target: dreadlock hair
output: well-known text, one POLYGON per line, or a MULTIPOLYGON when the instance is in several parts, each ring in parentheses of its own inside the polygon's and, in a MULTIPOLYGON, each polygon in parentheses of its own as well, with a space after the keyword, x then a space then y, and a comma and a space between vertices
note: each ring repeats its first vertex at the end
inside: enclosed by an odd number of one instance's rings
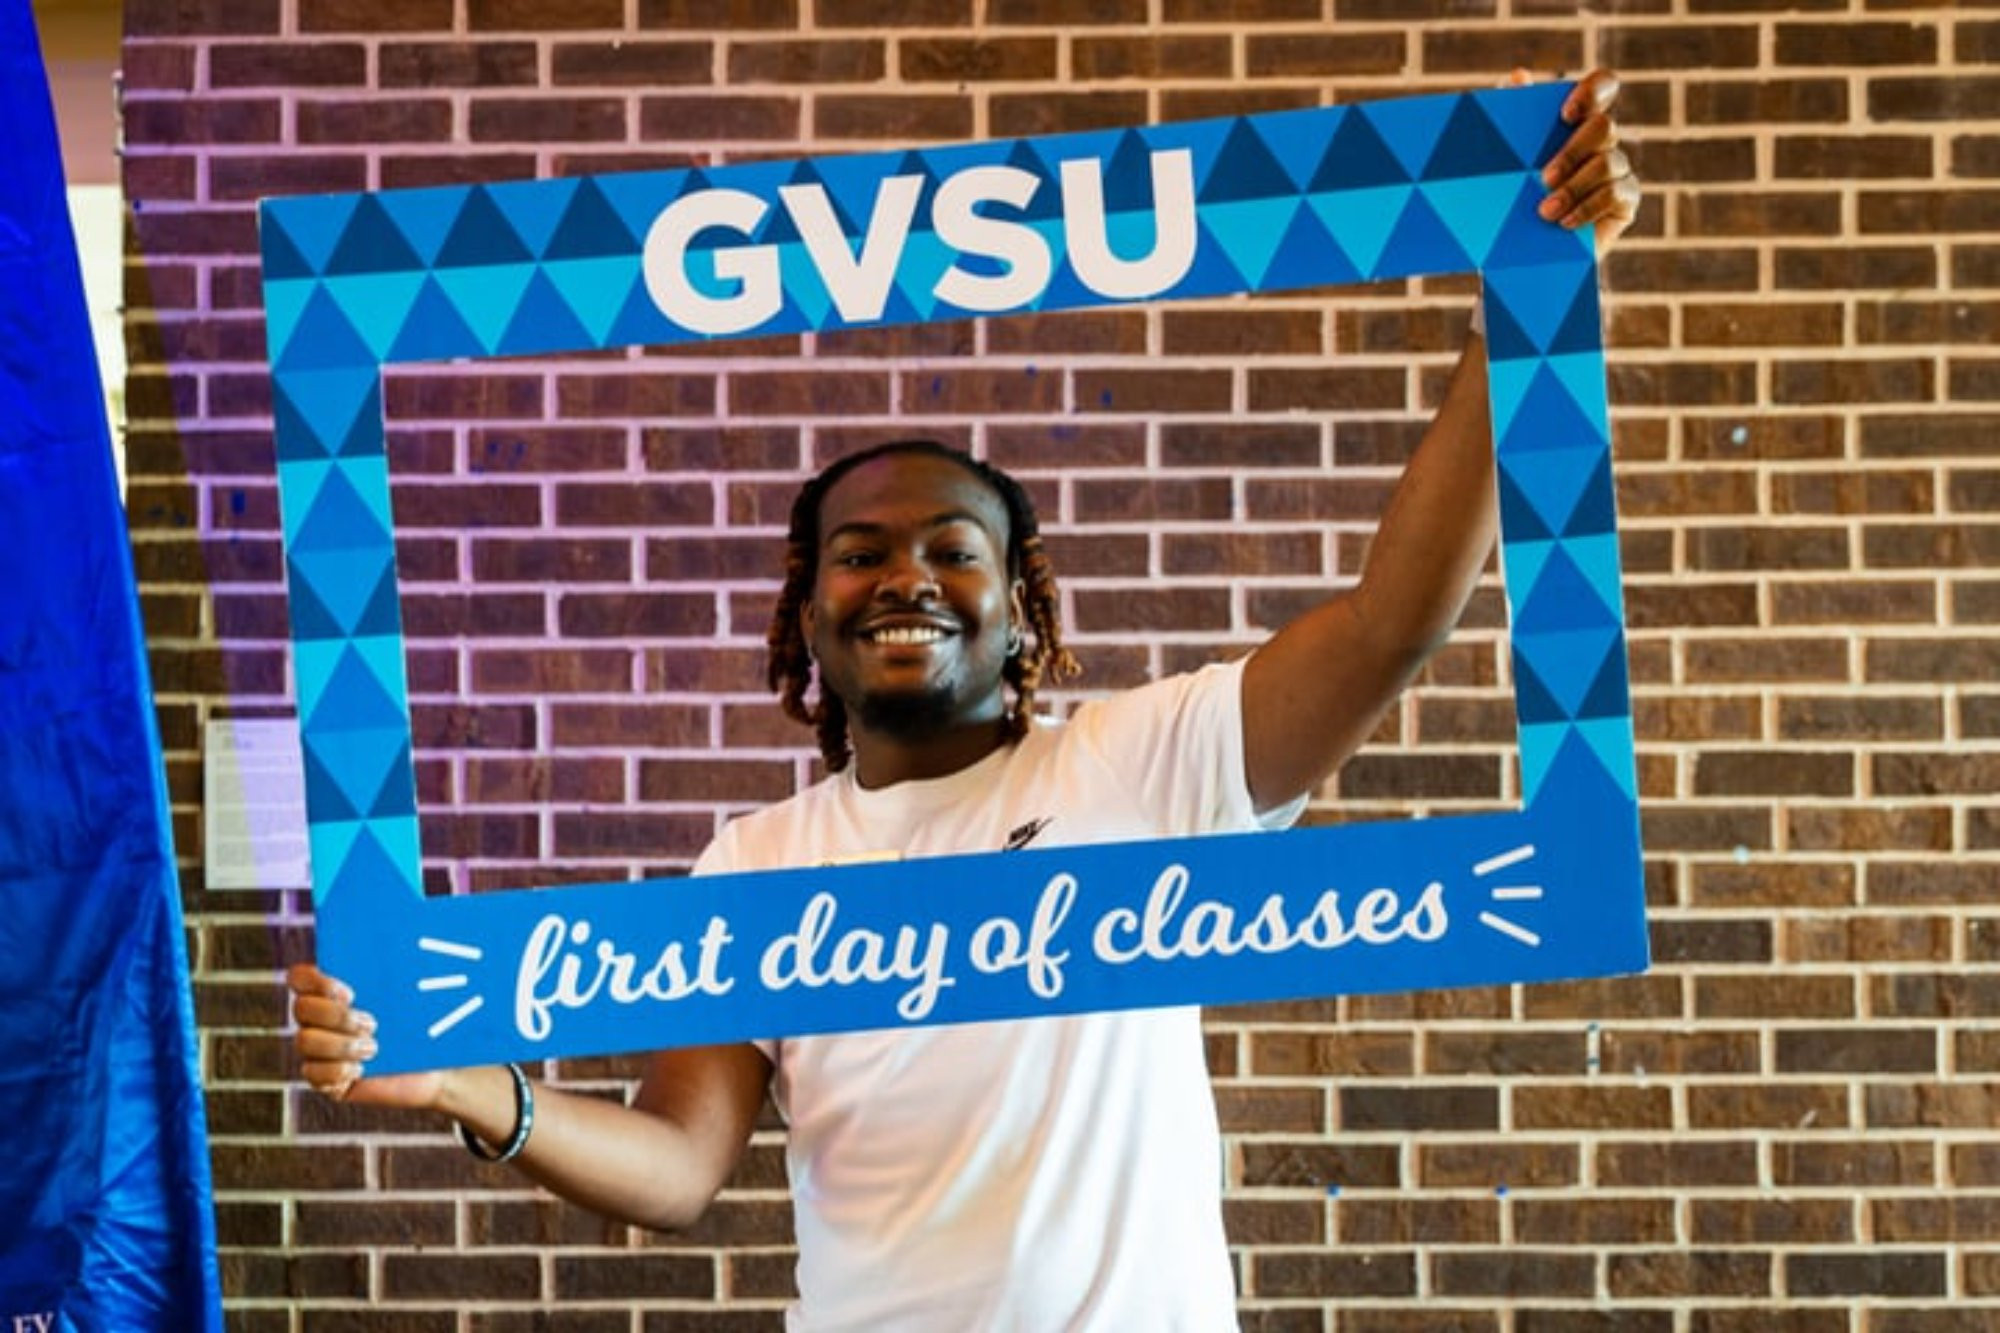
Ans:
POLYGON ((1082 667, 1062 643, 1059 603, 1052 567, 1043 547, 1033 502, 1018 482, 1000 469, 937 441, 919 438, 888 441, 837 460, 803 485, 790 511, 783 585, 767 635, 767 679, 786 715, 815 729, 827 771, 842 771, 853 756, 844 701, 820 687, 811 703, 806 696, 817 675, 804 634, 801 609, 811 598, 817 574, 822 502, 831 488, 854 468, 885 455, 920 455, 948 460, 984 482, 1002 501, 1009 519, 1006 558, 1008 577, 1022 580, 1028 635, 1004 664, 1003 677, 1016 696, 1003 724, 1010 740, 1018 740, 1030 728, 1036 691, 1045 678, 1056 680, 1077 675, 1082 667))

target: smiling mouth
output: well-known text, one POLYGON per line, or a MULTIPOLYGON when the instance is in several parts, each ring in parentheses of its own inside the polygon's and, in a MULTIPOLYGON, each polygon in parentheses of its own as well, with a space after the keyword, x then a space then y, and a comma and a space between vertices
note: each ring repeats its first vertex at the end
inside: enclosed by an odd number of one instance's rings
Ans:
POLYGON ((946 631, 933 626, 887 626, 864 632, 862 636, 866 642, 888 646, 920 646, 939 642, 947 637, 946 631))

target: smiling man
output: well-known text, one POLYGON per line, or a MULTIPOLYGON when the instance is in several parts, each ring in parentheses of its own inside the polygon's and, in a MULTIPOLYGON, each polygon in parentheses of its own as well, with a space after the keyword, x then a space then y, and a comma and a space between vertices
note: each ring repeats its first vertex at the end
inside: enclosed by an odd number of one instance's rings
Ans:
MULTIPOLYGON (((816 728, 829 777, 794 797, 730 823, 700 859, 697 874, 1247 830, 1284 818, 1354 751, 1455 622, 1496 539, 1496 503, 1484 351, 1475 335, 1383 518, 1359 583, 1303 614, 1248 657, 1089 702, 1061 725, 1034 716, 1041 681, 1073 671, 1032 504, 1012 478, 934 442, 900 441, 837 462, 805 486, 792 512, 782 592, 770 632, 770 680, 787 714, 816 728)), ((303 963, 291 972, 304 1077, 328 1096, 444 1113, 478 1157, 510 1161, 558 1194, 612 1217, 665 1230, 695 1221, 733 1171, 768 1092, 785 1118, 800 1254, 792 1329, 1214 1330, 1235 1328, 1235 1295, 1220 1212, 1221 1147, 1196 1011, 1175 1009, 837 1035, 656 1053, 630 1108, 534 1085, 515 1067, 365 1078, 374 1024, 343 985, 303 963)), ((1583 79, 1563 110, 1576 131, 1548 169, 1550 224, 1597 227, 1600 248, 1633 220, 1639 195, 1608 115, 1617 81, 1602 72, 1583 79)), ((974 892, 977 886, 939 881, 938 894, 974 892)))

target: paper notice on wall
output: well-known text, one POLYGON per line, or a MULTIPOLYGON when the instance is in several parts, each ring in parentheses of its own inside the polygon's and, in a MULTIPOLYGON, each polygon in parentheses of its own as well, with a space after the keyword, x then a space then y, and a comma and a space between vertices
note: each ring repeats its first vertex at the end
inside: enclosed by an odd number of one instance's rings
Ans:
POLYGON ((206 887, 210 889, 285 889, 310 887, 302 756, 297 721, 290 719, 220 719, 207 723, 204 748, 204 784, 206 887))

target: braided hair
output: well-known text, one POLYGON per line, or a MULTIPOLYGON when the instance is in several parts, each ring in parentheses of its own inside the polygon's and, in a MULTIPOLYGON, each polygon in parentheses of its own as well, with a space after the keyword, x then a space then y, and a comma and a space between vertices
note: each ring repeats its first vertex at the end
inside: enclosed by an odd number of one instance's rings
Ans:
POLYGON ((812 596, 818 568, 821 506, 827 493, 843 477, 862 464, 884 456, 919 455, 949 460, 986 484, 1005 505, 1008 523, 1006 562, 1009 578, 1022 580, 1028 635, 1004 663, 1003 677, 1016 696, 1004 724, 1009 741, 1023 737, 1031 725, 1035 693, 1044 679, 1057 680, 1078 674, 1082 667, 1062 643, 1058 597, 1052 567, 1043 546, 1033 503, 1018 481, 994 466, 932 439, 906 439, 886 442, 837 460, 803 485, 790 512, 783 585, 767 635, 767 679, 786 715, 815 729, 827 771, 841 771, 853 757, 844 701, 820 687, 815 701, 806 700, 816 674, 803 629, 802 610, 812 596))

